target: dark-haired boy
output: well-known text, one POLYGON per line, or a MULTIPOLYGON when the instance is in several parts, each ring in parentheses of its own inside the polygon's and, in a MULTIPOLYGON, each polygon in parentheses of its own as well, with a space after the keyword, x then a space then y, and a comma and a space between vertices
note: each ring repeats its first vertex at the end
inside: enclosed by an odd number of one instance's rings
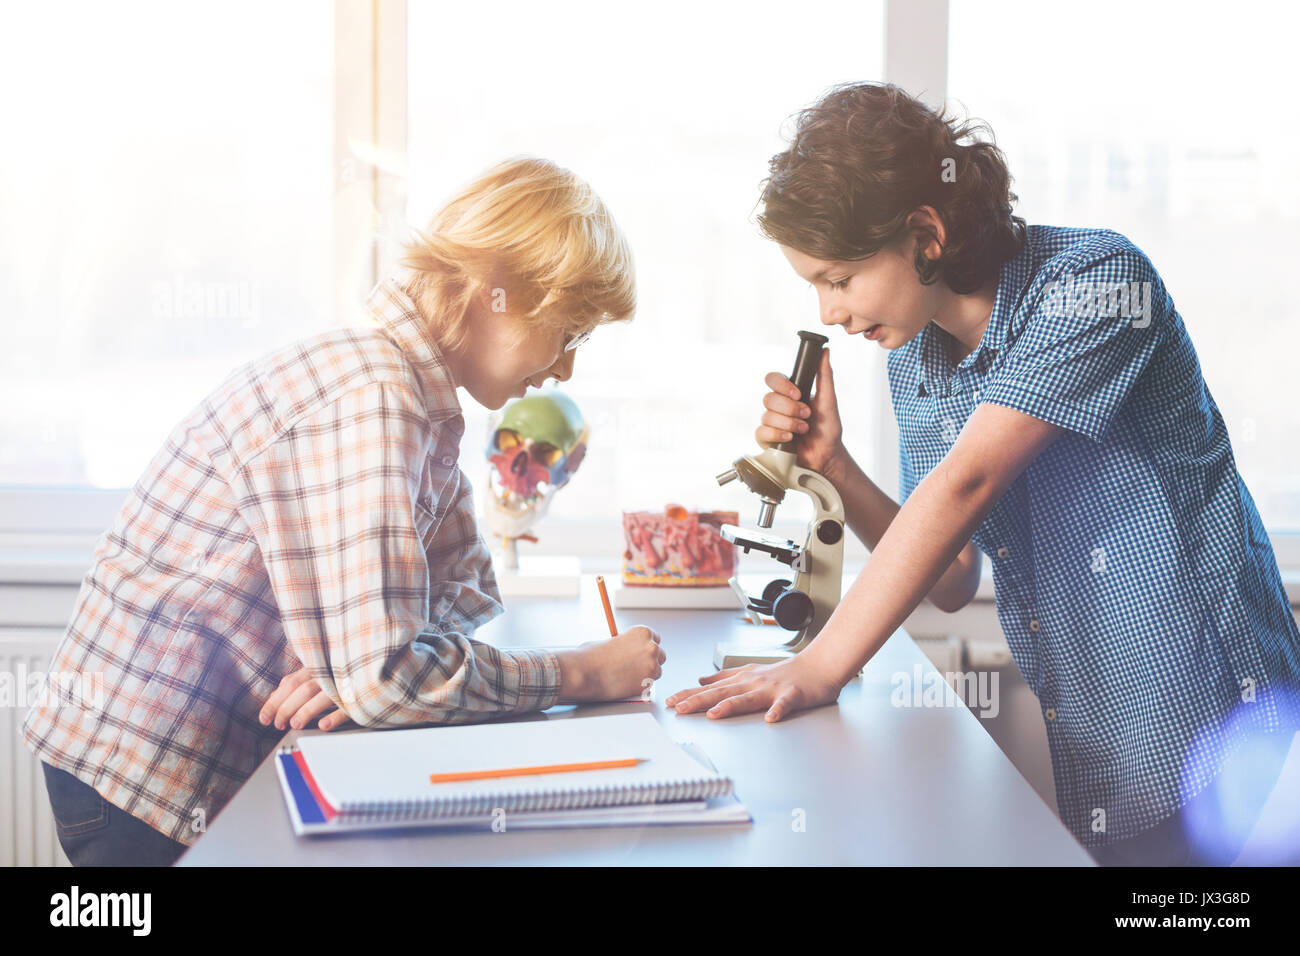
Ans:
POLYGON ((758 439, 769 444, 800 435, 799 461, 829 477, 843 496, 849 524, 872 551, 868 564, 816 640, 789 662, 722 671, 667 699, 681 713, 706 710, 712 718, 766 709, 768 721, 830 701, 924 598, 950 612, 967 604, 978 586, 981 550, 992 562, 999 617, 1014 659, 1042 705, 1062 820, 1099 861, 1110 863, 1232 863, 1275 781, 1297 725, 1300 636, 1254 502, 1238 474, 1222 416, 1204 382, 1192 343, 1156 269, 1134 244, 1114 231, 1029 226, 1013 215, 1009 173, 999 151, 891 85, 861 84, 839 87, 801 115, 790 148, 772 159, 759 224, 819 295, 821 320, 886 347, 891 394, 900 432, 900 507, 865 475, 844 447, 828 354, 810 402, 782 375, 770 373, 758 439), (1243 809, 1225 818, 1219 809, 1230 791, 1243 809))

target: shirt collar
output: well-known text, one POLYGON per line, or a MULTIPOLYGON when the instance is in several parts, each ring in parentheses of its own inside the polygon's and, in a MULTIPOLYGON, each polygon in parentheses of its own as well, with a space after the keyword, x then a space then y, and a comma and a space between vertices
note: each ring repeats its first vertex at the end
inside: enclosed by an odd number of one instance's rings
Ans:
MULTIPOLYGON (((1002 265, 990 318, 978 346, 957 364, 956 369, 974 368, 989 353, 999 352, 1005 348, 1011 318, 1031 277, 1033 253, 1028 235, 1021 251, 1002 265)), ((919 338, 919 361, 917 367, 917 382, 918 394, 932 393, 954 373, 947 351, 947 333, 931 321, 922 331, 919 338)))
POLYGON ((401 351, 418 376, 425 406, 431 422, 461 417, 462 412, 451 373, 441 350, 429 331, 427 322, 418 309, 406 286, 414 274, 409 268, 399 266, 374 287, 366 301, 366 323, 381 330, 401 351))

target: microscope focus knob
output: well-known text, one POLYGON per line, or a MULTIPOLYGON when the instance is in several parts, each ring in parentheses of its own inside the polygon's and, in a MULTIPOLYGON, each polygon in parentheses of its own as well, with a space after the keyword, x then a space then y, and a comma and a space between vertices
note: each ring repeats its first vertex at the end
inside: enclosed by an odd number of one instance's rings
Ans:
POLYGON ((825 544, 832 545, 840 541, 842 534, 842 527, 839 522, 832 519, 826 519, 818 523, 816 533, 819 540, 825 544))
POLYGON ((766 584, 762 593, 762 599, 770 604, 785 590, 791 586, 792 582, 786 579, 774 579, 766 584))
POLYGON ((779 625, 786 630, 798 631, 808 626, 813 618, 814 611, 812 599, 804 592, 789 587, 777 596, 773 604, 773 615, 779 625))

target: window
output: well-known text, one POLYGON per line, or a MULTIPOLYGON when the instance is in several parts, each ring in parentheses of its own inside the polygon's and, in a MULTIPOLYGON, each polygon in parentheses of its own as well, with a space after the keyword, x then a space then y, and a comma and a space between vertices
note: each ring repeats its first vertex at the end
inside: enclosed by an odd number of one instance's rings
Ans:
POLYGON ((123 488, 132 485, 176 422, 236 366, 292 339, 329 328, 334 316, 331 270, 333 195, 333 12, 330 4, 239 1, 207 4, 60 2, 6 5, 0 13, 0 123, 8 136, 0 157, 0 299, 4 345, 0 354, 0 482, 6 485, 123 488))
MULTIPOLYGON (((65 518, 81 531, 102 527, 173 425, 238 364, 355 316, 337 308, 367 284, 339 267, 359 258, 372 202, 393 239, 387 195, 408 194, 405 220, 421 226, 448 191, 502 157, 526 151, 558 160, 589 180, 607 201, 635 247, 642 302, 634 323, 600 330, 579 354, 576 377, 566 386, 593 424, 592 453, 544 527, 670 502, 754 512, 753 498, 737 486, 716 487, 713 476, 752 445, 766 370, 789 371, 798 328, 819 329, 815 298, 751 221, 759 186, 786 119, 836 82, 884 77, 885 3, 814 2, 798 8, 767 2, 732 8, 674 2, 632 11, 584 0, 558 9, 519 2, 451 5, 413 0, 200 4, 53 2, 0 11, 0 121, 12 134, 0 156, 0 525, 41 531, 65 518), (406 157, 371 194, 351 196, 339 163, 364 160, 370 131, 385 145, 387 124, 406 129, 406 157)), ((1206 16, 1173 18, 1139 5, 1050 6, 1019 0, 953 1, 948 7, 948 91, 998 133, 1029 221, 1114 227, 1134 238, 1162 271, 1191 333, 1247 483, 1271 529, 1300 528, 1300 476, 1289 458, 1300 415, 1282 389, 1300 341, 1299 307, 1285 292, 1300 203, 1293 167, 1300 134, 1274 104, 1286 85, 1293 12, 1254 0, 1206 16)), ((894 481, 883 351, 830 330, 849 447, 884 488, 894 481)), ((925 65, 929 86, 942 88, 942 5, 926 5, 927 17, 892 19, 888 39, 897 69, 925 65)), ((463 464, 481 490, 489 415, 468 402, 463 464)), ((1280 549, 1283 564, 1300 560, 1300 550, 1280 549)))

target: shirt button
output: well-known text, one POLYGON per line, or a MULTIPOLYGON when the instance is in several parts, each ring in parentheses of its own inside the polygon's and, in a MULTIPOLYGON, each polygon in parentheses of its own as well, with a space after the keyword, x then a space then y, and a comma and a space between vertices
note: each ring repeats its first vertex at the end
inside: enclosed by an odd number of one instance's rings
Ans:
POLYGON ((1001 547, 997 549, 996 554, 998 558, 1007 558, 1009 555, 1009 549, 1006 547, 1001 547))
POLYGON ((1054 721, 1056 717, 1056 712, 1054 708, 1049 707, 1045 710, 1044 717, 1049 721, 1054 721))
POLYGON ((1035 620, 1030 620, 1029 625, 1030 630, 1036 632, 1040 629, 1039 621, 1035 620))
POLYGON ((205 556, 197 556, 192 559, 191 564, 192 570, 197 571, 201 570, 205 562, 205 556))
POLYGON ((980 394, 978 389, 972 390, 972 396, 973 400, 978 401, 980 394))
POLYGON ((451 467, 455 462, 455 458, 449 455, 441 457, 441 462, 444 466, 451 467))

